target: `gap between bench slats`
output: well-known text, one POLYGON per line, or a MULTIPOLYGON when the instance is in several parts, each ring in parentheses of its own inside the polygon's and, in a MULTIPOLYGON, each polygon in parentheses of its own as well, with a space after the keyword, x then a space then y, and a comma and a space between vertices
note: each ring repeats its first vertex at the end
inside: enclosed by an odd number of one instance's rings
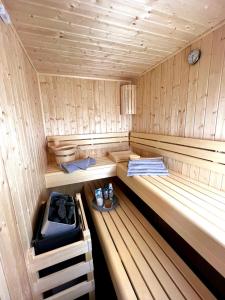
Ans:
MULTIPOLYGON (((150 290, 153 296, 157 299, 165 299, 169 298, 184 299, 189 297, 189 299, 199 299, 198 295, 184 278, 182 273, 176 268, 155 241, 151 239, 150 235, 145 232, 141 223, 137 220, 135 215, 130 211, 127 205, 128 200, 126 198, 117 188, 116 192, 120 198, 124 198, 121 202, 121 207, 118 207, 116 210, 109 213, 102 213, 103 217, 108 225, 108 229, 111 233, 114 243, 121 255, 124 255, 122 243, 129 249, 129 253, 138 268, 140 273, 150 290), (177 278, 182 287, 182 292, 176 285, 174 279, 177 283, 177 278), (150 248, 152 247, 158 248, 155 252, 150 248), (119 246, 118 245, 118 240, 120 241, 119 246), (170 272, 172 273, 170 277, 170 272), (160 275, 158 279, 158 274, 160 275), (146 241, 147 238, 148 244, 146 241)), ((130 280, 135 282, 136 278, 133 278, 133 274, 132 272, 130 280)), ((125 268, 131 266, 125 260, 125 268)), ((124 258, 121 257, 122 260, 127 258, 128 253, 124 258)), ((201 283, 200 285, 202 289, 201 283)))
POLYGON ((93 210, 91 202, 93 198, 93 190, 90 185, 86 184, 84 188, 85 188, 85 194, 88 199, 88 203, 90 207, 92 216, 94 220, 95 225, 98 229, 98 235, 104 254, 111 276, 117 295, 121 299, 125 300, 127 299, 132 300, 136 300, 137 298, 132 287, 126 272, 125 271, 118 253, 116 250, 114 243, 111 237, 104 220, 100 212, 93 210))
POLYGON ((196 197, 191 193, 186 191, 178 186, 174 183, 169 182, 169 178, 165 179, 158 177, 143 176, 144 179, 153 184, 161 190, 165 192, 169 195, 175 199, 184 206, 188 208, 202 218, 209 222, 214 226, 223 231, 225 227, 225 215, 223 211, 206 202, 206 201, 196 197))

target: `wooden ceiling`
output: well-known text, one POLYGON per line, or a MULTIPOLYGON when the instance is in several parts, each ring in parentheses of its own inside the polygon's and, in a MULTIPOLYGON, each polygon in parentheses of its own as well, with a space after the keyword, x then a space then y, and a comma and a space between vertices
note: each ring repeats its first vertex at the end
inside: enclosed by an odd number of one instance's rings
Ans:
POLYGON ((9 12, 15 27, 26 49, 38 72, 44 73, 90 77, 128 79, 136 78, 146 70, 158 63, 225 19, 225 0, 94 0, 4 0, 5 5, 9 12))

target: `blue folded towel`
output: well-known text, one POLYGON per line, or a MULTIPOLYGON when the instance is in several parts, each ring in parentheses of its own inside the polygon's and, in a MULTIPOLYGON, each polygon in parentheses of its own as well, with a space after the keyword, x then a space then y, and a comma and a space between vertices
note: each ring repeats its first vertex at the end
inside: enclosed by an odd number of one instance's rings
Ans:
POLYGON ((89 166, 94 165, 96 164, 96 160, 94 158, 88 157, 88 158, 75 161, 67 163, 63 163, 60 165, 63 170, 67 173, 71 173, 77 170, 86 170, 89 166))
POLYGON ((130 160, 128 163, 128 169, 127 176, 138 176, 136 175, 145 176, 166 176, 168 175, 168 171, 163 162, 162 159, 155 159, 153 160, 143 159, 141 160, 130 160))

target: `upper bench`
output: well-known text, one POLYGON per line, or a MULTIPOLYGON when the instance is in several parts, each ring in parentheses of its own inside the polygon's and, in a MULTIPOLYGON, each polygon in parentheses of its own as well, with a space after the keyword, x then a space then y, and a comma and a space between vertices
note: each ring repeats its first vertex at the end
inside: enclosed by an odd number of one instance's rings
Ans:
MULTIPOLYGON (((185 240, 221 274, 225 277, 225 193, 187 177, 169 170, 169 176, 163 177, 157 176, 153 177, 149 176, 141 176, 127 177, 127 166, 123 164, 117 164, 117 176, 123 181, 164 220, 185 240)), ((130 144, 132 148, 143 150, 155 153, 206 169, 225 174, 225 142, 204 140, 151 134, 132 132, 130 136, 130 144)))
POLYGON ((125 150, 129 148, 129 132, 118 132, 120 133, 88 134, 72 135, 52 136, 48 136, 47 139, 48 146, 52 146, 55 145, 60 146, 69 145, 73 145, 77 146, 77 158, 80 158, 93 155, 94 157, 99 156, 96 160, 96 165, 92 166, 86 170, 80 170, 73 173, 68 174, 63 172, 56 164, 57 163, 53 161, 48 164, 47 172, 45 175, 46 187, 49 188, 60 186, 88 181, 96 179, 105 178, 109 177, 116 176, 116 163, 106 157, 106 153, 110 151, 125 150))

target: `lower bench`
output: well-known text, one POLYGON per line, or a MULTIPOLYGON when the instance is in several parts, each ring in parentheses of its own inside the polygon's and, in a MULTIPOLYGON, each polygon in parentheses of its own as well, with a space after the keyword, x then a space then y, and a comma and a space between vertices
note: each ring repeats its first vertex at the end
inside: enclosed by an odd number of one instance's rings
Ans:
POLYGON ((115 192, 119 200, 119 204, 114 211, 101 213, 92 208, 92 202, 94 195, 94 189, 103 185, 105 181, 97 181, 85 184, 85 194, 106 260, 118 299, 149 299, 205 299, 216 299, 184 262, 158 233, 137 209, 120 190, 114 183, 115 192))

